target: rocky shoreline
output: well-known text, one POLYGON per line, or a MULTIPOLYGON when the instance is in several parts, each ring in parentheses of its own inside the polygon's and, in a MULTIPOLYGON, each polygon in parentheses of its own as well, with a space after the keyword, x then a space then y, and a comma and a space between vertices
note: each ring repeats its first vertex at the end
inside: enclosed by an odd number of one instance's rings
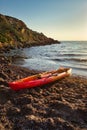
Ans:
POLYGON ((2 55, 5 51, 6 53, 10 51, 10 50, 14 50, 20 48, 29 48, 35 46, 42 46, 54 44, 58 44, 62 43, 56 40, 49 39, 49 41, 38 42, 34 43, 36 42, 33 43, 33 42, 29 44, 29 43, 24 44, 20 43, 22 44, 19 43, 19 45, 15 47, 14 45, 14 47, 10 46, 4 46, 0 47, 0 55, 2 52, 2 55))
POLYGON ((17 91, 17 92, 10 89, 8 85, 8 82, 12 81, 31 75, 38 73, 37 71, 31 70, 24 68, 12 65, 9 59, 8 59, 2 55, 1 57, 0 55, 0 130, 86 130, 87 128, 87 78, 85 78, 77 76, 72 76, 68 78, 63 79, 54 83, 37 88, 28 89, 17 91))

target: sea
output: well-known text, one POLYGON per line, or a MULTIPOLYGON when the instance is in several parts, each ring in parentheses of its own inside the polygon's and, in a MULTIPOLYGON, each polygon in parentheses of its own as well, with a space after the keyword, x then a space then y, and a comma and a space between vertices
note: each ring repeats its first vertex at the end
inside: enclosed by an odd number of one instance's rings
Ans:
POLYGON ((60 67, 68 67, 72 68, 72 74, 74 75, 87 76, 87 41, 61 41, 61 43, 59 44, 54 44, 42 46, 36 46, 28 48, 13 50, 8 53, 8 56, 12 56, 14 57, 13 62, 15 65, 22 66, 33 70, 46 71, 57 69, 60 67))

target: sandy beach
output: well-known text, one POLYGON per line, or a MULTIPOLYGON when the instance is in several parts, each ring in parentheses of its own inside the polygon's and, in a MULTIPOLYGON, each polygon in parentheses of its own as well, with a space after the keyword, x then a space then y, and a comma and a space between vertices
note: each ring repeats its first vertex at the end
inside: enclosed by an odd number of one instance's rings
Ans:
POLYGON ((26 89, 18 91, 14 91, 9 88, 8 83, 8 82, 12 81, 31 75, 38 73, 40 73, 38 71, 30 70, 29 69, 16 66, 12 65, 8 59, 6 57, 0 56, 0 130, 87 130, 87 79, 86 77, 74 76, 67 77, 58 81, 54 83, 50 84, 40 87, 28 89, 26 89))

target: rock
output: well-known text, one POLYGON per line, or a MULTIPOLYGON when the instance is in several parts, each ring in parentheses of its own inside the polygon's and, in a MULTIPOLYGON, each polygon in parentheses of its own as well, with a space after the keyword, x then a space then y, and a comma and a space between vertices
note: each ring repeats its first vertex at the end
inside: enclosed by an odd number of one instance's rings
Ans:
POLYGON ((0 78, 0 85, 3 85, 8 86, 8 83, 2 78, 0 78))
POLYGON ((8 77, 7 73, 6 75, 3 71, 1 72, 0 73, 0 77, 4 78, 2 79, 7 79, 8 77))
POLYGON ((3 125, 1 123, 0 126, 0 130, 5 130, 3 125))

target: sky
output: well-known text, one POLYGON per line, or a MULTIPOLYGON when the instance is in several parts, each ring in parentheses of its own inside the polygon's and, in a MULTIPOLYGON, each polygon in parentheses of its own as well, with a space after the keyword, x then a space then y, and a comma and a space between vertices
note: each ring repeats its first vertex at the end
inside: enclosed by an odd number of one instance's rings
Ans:
POLYGON ((23 21, 24 21, 27 26, 28 27, 33 30, 41 33, 41 32, 45 34, 45 35, 54 39, 62 41, 67 40, 71 40, 75 41, 78 40, 83 41, 87 40, 87 36, 86 38, 87 32, 87 13, 86 15, 87 9, 87 0, 0 0, 0 12, 1 14, 11 16, 19 19, 23 21))

